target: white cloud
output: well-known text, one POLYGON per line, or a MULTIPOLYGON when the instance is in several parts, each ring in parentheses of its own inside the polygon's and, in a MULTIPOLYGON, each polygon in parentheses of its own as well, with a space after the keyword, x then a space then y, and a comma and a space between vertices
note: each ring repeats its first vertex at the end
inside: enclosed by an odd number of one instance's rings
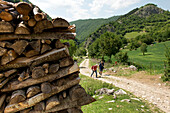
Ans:
POLYGON ((105 9, 108 10, 108 9, 111 10, 118 10, 118 9, 127 7, 140 1, 141 0, 103 0, 101 1, 97 0, 93 0, 93 2, 88 5, 92 8, 89 9, 94 13, 92 14, 98 14, 102 9, 102 7, 103 9, 105 5, 105 9))

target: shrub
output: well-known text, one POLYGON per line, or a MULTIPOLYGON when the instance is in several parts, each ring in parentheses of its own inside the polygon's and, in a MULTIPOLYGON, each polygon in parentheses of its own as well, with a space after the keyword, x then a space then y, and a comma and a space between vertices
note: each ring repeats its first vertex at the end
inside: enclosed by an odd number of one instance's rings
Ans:
POLYGON ((127 52, 120 52, 115 55, 115 59, 120 63, 127 63, 128 59, 128 57, 127 52))

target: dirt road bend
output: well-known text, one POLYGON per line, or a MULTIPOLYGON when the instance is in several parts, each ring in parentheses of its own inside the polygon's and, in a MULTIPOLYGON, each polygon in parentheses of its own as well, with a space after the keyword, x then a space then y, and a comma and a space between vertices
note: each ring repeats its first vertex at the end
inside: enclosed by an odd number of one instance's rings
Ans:
MULTIPOLYGON (((121 77, 109 76, 104 76, 100 78, 94 78, 105 82, 110 83, 116 86, 117 87, 122 88, 132 93, 136 96, 146 100, 151 103, 155 105, 163 111, 167 113, 170 113, 170 89, 166 88, 159 88, 155 86, 144 84, 138 81, 133 80, 121 77)), ((89 59, 85 59, 80 65, 80 73, 87 76, 90 76, 91 73, 91 69, 89 69, 89 59)))

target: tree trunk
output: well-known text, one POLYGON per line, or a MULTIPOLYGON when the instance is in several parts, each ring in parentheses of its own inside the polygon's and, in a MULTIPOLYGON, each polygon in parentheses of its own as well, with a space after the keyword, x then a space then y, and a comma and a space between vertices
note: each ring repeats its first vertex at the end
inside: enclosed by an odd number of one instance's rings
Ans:
POLYGON ((26 99, 25 92, 22 90, 17 90, 13 92, 11 97, 9 105, 13 104, 18 103, 25 100, 26 99))
POLYGON ((50 83, 49 82, 45 82, 41 84, 41 89, 42 93, 48 94, 46 93, 51 93, 52 89, 52 87, 50 83))
POLYGON ((29 99, 28 99, 25 101, 18 103, 6 106, 5 110, 3 111, 6 113, 12 112, 16 112, 27 108, 31 107, 40 102, 58 93, 71 87, 79 83, 80 82, 80 78, 76 78, 75 80, 69 81, 66 85, 60 86, 61 87, 56 86, 51 89, 53 89, 51 93, 45 94, 46 93, 41 93, 29 99))
POLYGON ((44 111, 45 109, 45 102, 41 101, 43 102, 38 103, 34 106, 34 110, 37 111, 44 111))
POLYGON ((66 67, 70 65, 74 64, 74 62, 72 58, 70 57, 66 57, 68 58, 65 58, 59 61, 60 63, 60 67, 66 67))
POLYGON ((6 86, 5 88, 1 89, 1 92, 6 92, 15 90, 20 89, 34 85, 42 83, 48 81, 53 81, 53 80, 61 78, 65 76, 76 72, 79 71, 79 68, 77 64, 75 63, 74 65, 66 68, 64 68, 60 70, 55 74, 50 74, 40 78, 35 79, 31 78, 26 80, 22 82, 16 83, 18 84, 13 84, 13 82, 12 82, 7 85, 6 86))
POLYGON ((60 18, 55 18, 57 19, 53 19, 52 23, 54 27, 64 27, 68 28, 69 27, 69 23, 64 19, 60 18))
POLYGON ((11 44, 11 48, 13 48, 17 54, 18 53, 20 55, 21 55, 29 43, 25 40, 18 40, 20 41, 16 41, 12 46, 11 44))
POLYGON ((59 69, 59 64, 53 64, 49 66, 49 73, 52 74, 56 73, 59 69))
POLYGON ((41 54, 52 49, 49 45, 45 44, 43 44, 41 50, 41 54))
POLYGON ((49 29, 53 28, 53 23, 52 25, 51 21, 45 20, 41 20, 43 21, 38 21, 34 28, 34 32, 36 33, 40 33, 44 31, 42 30, 49 29))
POLYGON ((0 22, 0 27, 1 25, 0 29, 0 33, 13 33, 14 32, 14 28, 9 22, 1 21, 0 22))
POLYGON ((20 23, 17 27, 15 31, 15 34, 31 34, 30 31, 31 30, 27 27, 26 26, 23 21, 21 22, 20 23))
POLYGON ((36 67, 32 70, 32 76, 31 74, 32 78, 39 78, 45 76, 45 72, 43 68, 40 66, 36 67))
POLYGON ((4 65, 16 59, 17 55, 14 50, 9 50, 7 53, 2 56, 1 61, 1 65, 4 65))
POLYGON ((27 15, 32 11, 32 7, 31 4, 24 2, 20 2, 16 4, 15 7, 16 9, 20 14, 27 15))
POLYGON ((30 87, 29 87, 26 93, 27 97, 28 98, 32 97, 37 94, 41 91, 39 86, 32 86, 30 87))
POLYGON ((46 101, 46 110, 50 110, 51 109, 55 106, 59 104, 60 104, 60 103, 57 96, 56 95, 51 97, 46 101))

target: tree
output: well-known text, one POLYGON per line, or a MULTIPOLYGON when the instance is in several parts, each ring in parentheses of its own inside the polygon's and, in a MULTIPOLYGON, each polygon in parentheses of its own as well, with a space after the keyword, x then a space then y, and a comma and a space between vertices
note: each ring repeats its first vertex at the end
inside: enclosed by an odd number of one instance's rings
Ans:
POLYGON ((140 48, 142 53, 144 54, 142 55, 146 55, 143 53, 147 52, 147 44, 145 43, 143 43, 140 48))
POLYGON ((127 52, 120 52, 116 54, 115 57, 116 60, 121 63, 126 63, 128 61, 128 57, 127 52))

